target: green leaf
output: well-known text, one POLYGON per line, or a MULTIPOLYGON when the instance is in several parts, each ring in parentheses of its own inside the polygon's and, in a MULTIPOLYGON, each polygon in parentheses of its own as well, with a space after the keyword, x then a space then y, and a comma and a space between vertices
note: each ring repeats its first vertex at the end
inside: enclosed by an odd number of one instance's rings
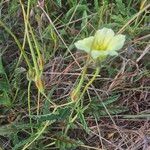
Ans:
POLYGON ((100 7, 99 6, 98 0, 94 0, 94 3, 96 11, 98 11, 100 7))
MULTIPOLYGON (((50 101, 46 100, 45 101, 43 109, 42 113, 43 112, 42 114, 44 114, 42 115, 49 114, 51 113, 49 109, 51 105, 50 101)), ((57 86, 54 86, 49 92, 47 98, 48 96, 48 99, 52 101, 52 98, 51 98, 55 90, 56 90, 57 86)))
POLYGON ((56 0, 56 2, 61 8, 62 6, 62 1, 60 0, 56 0))
POLYGON ((11 106, 11 101, 9 97, 9 96, 5 90, 4 93, 3 91, 1 95, 0 93, 0 105, 3 105, 8 107, 11 106))
POLYGON ((10 0, 9 7, 8 11, 9 15, 15 15, 17 13, 18 9, 19 6, 17 1, 16 0, 12 0, 11 2, 10 0))
POLYGON ((23 124, 18 124, 12 123, 12 124, 0 126, 0 134, 1 136, 5 136, 19 132, 21 130, 30 128, 34 126, 34 128, 37 127, 38 127, 38 126, 34 124, 34 125, 29 124, 25 124, 21 123, 23 124))
POLYGON ((2 57, 0 53, 0 74, 4 74, 5 75, 6 74, 4 68, 2 61, 2 57))
POLYGON ((88 11, 88 9, 87 5, 82 5, 80 4, 77 6, 72 7, 66 14, 65 17, 66 22, 69 18, 70 17, 71 17, 74 12, 75 9, 78 14, 81 14, 79 13, 86 11, 84 10, 88 11))
POLYGON ((126 7, 122 0, 116 0, 116 4, 119 10, 119 11, 122 15, 126 15, 126 7))
POLYGON ((8 83, 7 82, 7 81, 2 79, 1 81, 0 79, 0 89, 1 91, 5 91, 8 92, 10 88, 8 83))
POLYGON ((85 19, 82 19, 81 28, 84 28, 87 24, 88 20, 87 17, 88 19, 87 12, 88 11, 84 10, 82 18, 83 17, 85 19))
POLYGON ((103 103, 102 105, 102 103, 98 106, 103 107, 103 104, 106 105, 105 106, 113 103, 117 101, 120 96, 119 93, 118 95, 114 95, 103 101, 103 103))
POLYGON ((96 106, 97 107, 104 108, 104 104, 106 106, 111 104, 118 100, 118 98, 121 96, 119 95, 114 95, 110 97, 105 100, 103 100, 103 102, 98 101, 96 100, 92 100, 89 107, 95 107, 96 106))
POLYGON ((60 150, 74 150, 75 149, 82 144, 84 143, 82 142, 78 140, 79 141, 70 138, 70 137, 67 136, 62 133, 60 133, 56 135, 56 140, 57 138, 55 145, 56 143, 56 145, 59 149, 60 150))
POLYGON ((114 104, 113 103, 117 101, 120 96, 121 95, 114 95, 110 97, 105 100, 102 101, 104 102, 96 101, 98 100, 93 100, 89 105, 89 107, 87 111, 86 112, 95 116, 98 118, 103 116, 107 116, 109 111, 110 116, 111 115, 119 114, 128 110, 126 107, 121 107, 117 105, 117 106, 114 104), (108 112, 106 111, 105 107, 107 108, 108 112))
POLYGON ((2 61, 2 57, 0 53, 0 90, 5 91, 7 91, 8 92, 10 88, 9 83, 6 72, 5 71, 2 61))
MULTIPOLYGON (((109 106, 108 111, 110 115, 111 113, 111 115, 115 115, 128 111, 128 109, 124 107, 115 107, 117 106, 110 108, 109 106)), ((100 112, 99 110, 99 114, 102 116, 104 116, 108 115, 108 114, 105 110, 101 110, 100 112)))
POLYGON ((28 138, 24 140, 21 141, 15 145, 12 149, 13 150, 20 150, 20 147, 26 144, 32 142, 30 141, 34 140, 37 135, 36 133, 34 134, 28 138))
POLYGON ((78 115, 78 117, 80 121, 83 126, 83 127, 87 133, 89 133, 89 129, 86 122, 85 118, 82 112, 79 112, 78 115))
POLYGON ((50 121, 60 121, 66 119, 70 114, 70 108, 60 108, 54 113, 53 113, 41 115, 35 116, 37 115, 32 115, 31 118, 35 119, 42 122, 45 121, 49 120, 50 121))
POLYGON ((21 80, 22 75, 21 77, 21 75, 27 70, 25 68, 21 67, 17 68, 16 68, 14 72, 14 77, 12 81, 11 81, 13 88, 18 89, 20 88, 22 78, 21 80))

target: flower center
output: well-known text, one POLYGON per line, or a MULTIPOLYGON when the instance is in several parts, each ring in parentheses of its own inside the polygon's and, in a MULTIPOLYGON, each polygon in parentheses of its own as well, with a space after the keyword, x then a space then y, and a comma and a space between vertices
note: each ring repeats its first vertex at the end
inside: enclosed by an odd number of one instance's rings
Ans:
POLYGON ((107 44, 101 42, 95 41, 97 40, 94 40, 92 45, 92 49, 95 50, 103 51, 107 50, 107 44))

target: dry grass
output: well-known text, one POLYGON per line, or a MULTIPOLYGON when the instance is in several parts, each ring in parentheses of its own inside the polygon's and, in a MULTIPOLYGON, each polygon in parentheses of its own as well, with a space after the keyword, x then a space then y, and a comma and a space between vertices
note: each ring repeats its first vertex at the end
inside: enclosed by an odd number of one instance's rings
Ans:
MULTIPOLYGON (((22 56, 14 38, 7 32, 6 27, 15 35, 22 47, 25 39, 24 24, 22 11, 20 3, 16 0, 10 1, 1 0, 0 7, 1 14, 0 19, 6 26, 0 25, 0 57, 2 54, 2 63, 0 66, 0 150, 9 150, 30 149, 37 150, 41 149, 45 150, 56 149, 65 150, 69 149, 84 150, 101 150, 150 150, 150 127, 149 123, 150 113, 150 70, 149 58, 150 54, 149 29, 149 23, 147 19, 149 16, 149 9, 150 5, 148 1, 140 2, 142 1, 129 0, 129 4, 120 0, 108 1, 100 1, 98 5, 96 0, 88 2, 87 0, 81 2, 69 1, 47 1, 31 2, 30 13, 30 22, 35 36, 40 48, 40 52, 44 59, 44 69, 42 72, 42 81, 44 81, 46 98, 37 91, 36 85, 32 82, 30 87, 26 76, 28 69, 27 63, 22 56), (71 113, 70 109, 74 109, 74 105, 69 104, 70 93, 77 83, 82 73, 87 57, 87 55, 75 49, 73 44, 77 40, 93 34, 99 27, 110 27, 127 36, 126 44, 120 52, 118 57, 112 58, 108 58, 102 64, 101 72, 93 83, 88 89, 83 99, 83 106, 79 110, 73 112, 73 116, 76 116, 80 110, 84 118, 77 117, 72 124, 70 123, 71 113), (50 100, 58 105, 62 105, 62 109, 55 113, 53 107, 48 100, 50 100), (5 78, 5 74, 8 79, 8 83, 4 86, 5 78), (3 66, 5 72, 3 74, 1 65, 3 66), (2 97, 5 93, 7 97, 2 97)), ((85 84, 93 75, 94 65, 92 63, 87 70, 85 84)), ((24 45, 24 50, 33 66, 32 57, 27 40, 24 45)), ((23 2, 25 9, 27 8, 26 2, 23 2)), ((32 44, 35 42, 31 39, 32 44)))

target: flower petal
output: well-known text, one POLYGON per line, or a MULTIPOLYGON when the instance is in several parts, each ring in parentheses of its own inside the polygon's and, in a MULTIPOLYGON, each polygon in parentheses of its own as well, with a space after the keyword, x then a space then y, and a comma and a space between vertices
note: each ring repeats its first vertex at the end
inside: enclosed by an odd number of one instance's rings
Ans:
POLYGON ((114 51, 110 50, 100 50, 102 51, 96 50, 92 50, 90 56, 91 54, 91 56, 94 60, 98 58, 102 58, 107 56, 108 55, 113 56, 117 56, 118 54, 118 52, 117 52, 113 50, 114 51))
POLYGON ((124 44, 125 40, 125 36, 120 34, 121 35, 118 35, 114 36, 114 37, 110 42, 108 45, 107 49, 112 50, 118 50, 122 48, 124 44))
POLYGON ((92 36, 89 37, 82 40, 77 41, 75 44, 76 48, 77 48, 84 51, 88 53, 90 52, 93 41, 94 37, 92 36))
POLYGON ((117 54, 119 53, 113 50, 109 50, 107 51, 108 55, 115 56, 119 55, 117 54))
POLYGON ((91 52, 91 56, 94 60, 100 57, 104 57, 108 55, 107 51, 103 51, 93 50, 91 52))
POLYGON ((106 48, 109 42, 114 36, 114 31, 110 29, 106 28, 105 28, 98 30, 95 34, 94 38, 94 42, 92 47, 93 49, 102 50, 106 48))
POLYGON ((115 34, 113 30, 111 29, 107 29, 107 32, 105 33, 105 37, 103 45, 104 44, 106 48, 108 44, 110 41, 111 41, 115 34))

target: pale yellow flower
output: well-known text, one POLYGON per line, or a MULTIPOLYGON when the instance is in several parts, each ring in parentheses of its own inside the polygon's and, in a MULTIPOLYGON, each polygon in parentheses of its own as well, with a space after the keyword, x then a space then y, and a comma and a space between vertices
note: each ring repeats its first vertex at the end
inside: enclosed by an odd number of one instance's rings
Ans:
POLYGON ((121 49, 123 47, 125 40, 125 36, 121 34, 115 35, 114 31, 112 29, 104 28, 103 29, 96 31, 95 35, 93 36, 91 36, 82 40, 77 41, 75 44, 75 46, 79 49, 84 51, 88 53, 93 59, 102 58, 106 57, 107 55, 111 55, 111 56, 115 55, 119 55, 118 54, 117 50, 121 49))

